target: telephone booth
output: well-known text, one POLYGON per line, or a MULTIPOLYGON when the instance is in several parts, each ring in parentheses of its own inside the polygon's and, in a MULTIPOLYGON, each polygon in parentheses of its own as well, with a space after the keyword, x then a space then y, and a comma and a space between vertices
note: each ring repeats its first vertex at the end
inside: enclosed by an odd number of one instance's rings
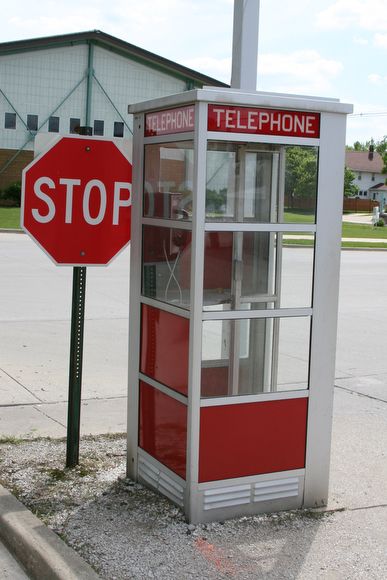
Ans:
POLYGON ((130 298, 128 421, 128 475, 171 499, 184 510, 188 521, 195 523, 271 511, 323 505, 327 502, 336 335, 346 116, 353 108, 336 100, 262 93, 246 93, 231 89, 205 88, 134 105, 129 109, 134 115, 133 187, 130 298))

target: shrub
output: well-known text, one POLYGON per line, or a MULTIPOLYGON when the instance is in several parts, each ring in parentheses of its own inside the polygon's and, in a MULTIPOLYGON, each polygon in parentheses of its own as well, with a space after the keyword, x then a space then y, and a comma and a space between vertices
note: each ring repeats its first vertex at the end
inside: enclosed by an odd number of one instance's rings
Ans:
POLYGON ((11 184, 5 188, 2 195, 3 199, 12 201, 16 204, 14 205, 20 206, 21 202, 21 184, 20 182, 16 182, 11 184))
POLYGON ((376 223, 375 225, 378 227, 384 227, 385 224, 383 219, 379 219, 376 223))

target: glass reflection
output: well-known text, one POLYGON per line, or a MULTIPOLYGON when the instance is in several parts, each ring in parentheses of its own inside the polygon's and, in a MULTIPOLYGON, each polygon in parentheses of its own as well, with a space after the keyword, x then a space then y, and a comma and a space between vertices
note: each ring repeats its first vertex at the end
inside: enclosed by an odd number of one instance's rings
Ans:
POLYGON ((151 226, 145 225, 143 229, 143 264, 142 295, 188 309, 190 305, 190 279, 191 257, 191 231, 174 228, 151 226))
POLYGON ((207 153, 206 210, 206 221, 272 223, 315 223, 317 184, 318 150, 314 147, 226 143, 222 142, 209 142, 207 153))
POLYGON ((192 216, 192 190, 193 168, 193 142, 185 142, 145 145, 144 191, 143 216, 170 219, 190 220, 192 216))

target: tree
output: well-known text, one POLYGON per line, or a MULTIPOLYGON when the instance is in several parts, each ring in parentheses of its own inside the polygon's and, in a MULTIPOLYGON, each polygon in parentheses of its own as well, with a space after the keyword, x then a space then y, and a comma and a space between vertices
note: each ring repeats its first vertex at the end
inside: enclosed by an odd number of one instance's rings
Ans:
POLYGON ((285 194, 291 199, 305 197, 313 198, 316 194, 317 186, 317 153, 315 148, 311 147, 302 147, 296 146, 286 148, 285 194))
POLYGON ((353 197, 359 194, 359 190, 358 186, 353 181, 357 178, 356 177, 355 173, 349 169, 349 168, 345 167, 344 174, 344 197, 353 197))

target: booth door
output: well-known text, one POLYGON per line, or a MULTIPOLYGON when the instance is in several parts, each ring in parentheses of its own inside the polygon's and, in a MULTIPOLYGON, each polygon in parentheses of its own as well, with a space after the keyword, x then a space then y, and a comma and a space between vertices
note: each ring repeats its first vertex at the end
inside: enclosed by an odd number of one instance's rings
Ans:
MULTIPOLYGON (((235 231, 235 224, 231 231, 207 232, 205 247, 204 300, 205 310, 267 310, 279 308, 280 278, 277 274, 281 269, 282 249, 282 234, 271 231, 235 231)), ((279 322, 274 318, 261 318, 212 321, 206 324, 212 326, 212 333, 204 333, 203 358, 203 396, 207 384, 209 388, 208 396, 212 396, 209 381, 223 373, 223 383, 228 385, 222 393, 212 393, 227 395, 250 394, 276 390, 276 378, 279 322), (206 362, 206 352, 210 353, 206 362)), ((233 145, 232 153, 221 150, 211 151, 211 174, 217 175, 218 183, 227 175, 227 183, 222 221, 269 225, 283 220, 279 208, 283 208, 283 181, 280 177, 283 151, 279 148, 274 151, 256 150, 247 144, 233 145)))

